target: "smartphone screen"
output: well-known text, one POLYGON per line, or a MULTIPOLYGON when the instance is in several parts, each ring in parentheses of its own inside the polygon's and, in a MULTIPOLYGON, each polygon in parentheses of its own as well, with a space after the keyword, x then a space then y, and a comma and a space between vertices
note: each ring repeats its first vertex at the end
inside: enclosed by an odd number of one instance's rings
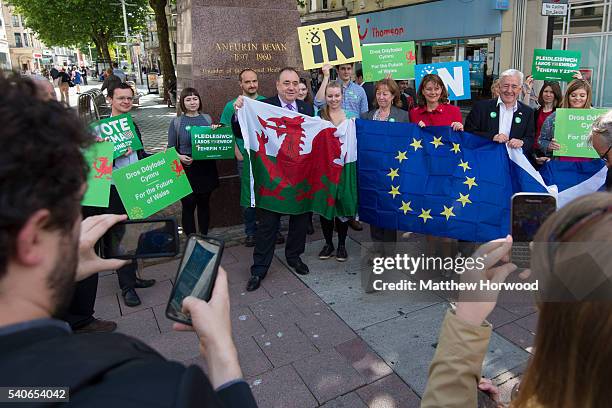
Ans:
POLYGON ((193 296, 206 301, 210 300, 216 277, 219 263, 223 247, 223 242, 215 239, 198 236, 191 236, 186 245, 185 252, 178 271, 174 287, 167 307, 166 314, 170 319, 188 324, 192 324, 189 316, 182 313, 182 303, 184 298, 188 296, 193 296))
POLYGON ((550 215, 556 210, 556 201, 553 196, 546 194, 525 194, 521 193, 513 196, 512 201, 512 236, 514 242, 527 243, 531 242, 539 228, 547 218, 550 215))
POLYGON ((512 262, 516 264, 519 268, 528 268, 530 264, 530 254, 529 243, 532 242, 539 228, 550 215, 556 211, 556 201, 554 197, 548 194, 517 193, 512 198, 512 235, 513 239, 512 252, 512 262))
POLYGON ((162 220, 133 220, 121 222, 113 226, 104 236, 102 240, 102 253, 105 258, 132 259, 136 258, 169 257, 175 256, 179 250, 178 230, 175 219, 164 219, 162 220))

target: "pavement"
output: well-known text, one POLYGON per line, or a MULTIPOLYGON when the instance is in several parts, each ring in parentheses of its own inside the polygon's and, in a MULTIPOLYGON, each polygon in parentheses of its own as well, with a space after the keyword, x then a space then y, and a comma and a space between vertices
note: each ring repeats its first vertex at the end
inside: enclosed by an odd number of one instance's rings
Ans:
MULTIPOLYGON (((245 287, 252 261, 252 249, 241 246, 242 226, 212 229, 211 234, 226 240, 227 246, 221 263, 228 273, 233 332, 244 376, 250 385, 260 407, 285 408, 330 407, 417 408, 425 388, 429 364, 434 354, 442 318, 449 306, 448 298, 440 295, 381 292, 366 295, 361 286, 361 272, 367 267, 364 256, 369 239, 367 224, 362 232, 349 231, 347 245, 349 260, 341 264, 334 259, 319 260, 317 255, 323 244, 319 223, 315 216, 315 235, 309 236, 302 260, 310 267, 310 275, 296 276, 284 262, 284 246, 278 246, 269 272, 258 291, 246 292, 245 287)), ((173 332, 164 313, 178 266, 178 259, 147 263, 141 273, 141 277, 158 279, 152 288, 138 290, 143 303, 140 307, 128 308, 123 305, 116 276, 111 271, 101 274, 96 302, 96 317, 118 321, 118 331, 140 339, 170 359, 206 368, 193 333, 173 332)), ((531 354, 538 315, 533 303, 513 303, 506 301, 496 307, 490 318, 494 331, 484 363, 483 374, 500 387, 502 399, 507 402, 512 388, 518 381, 531 354)), ((161 105, 158 95, 148 95, 142 99, 141 106, 132 112, 142 131, 146 150, 154 150, 164 145, 168 124, 174 115, 173 110, 161 105)), ((416 256, 424 250, 425 237, 413 233, 407 240, 416 256)), ((176 206, 167 211, 178 211, 176 206)))

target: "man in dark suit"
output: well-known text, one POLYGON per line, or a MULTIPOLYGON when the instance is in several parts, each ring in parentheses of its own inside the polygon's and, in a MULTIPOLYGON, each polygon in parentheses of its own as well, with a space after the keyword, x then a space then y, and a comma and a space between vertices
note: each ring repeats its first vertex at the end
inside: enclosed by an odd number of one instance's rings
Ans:
POLYGON ((74 112, 53 101, 45 102, 38 99, 32 81, 13 76, 8 78, 0 77, 0 115, 4 120, 5 129, 0 134, 0 176, 3 198, 0 202, 0 384, 6 387, 19 388, 37 386, 69 388, 64 396, 71 406, 82 407, 128 406, 133 407, 257 407, 249 386, 243 379, 232 338, 226 272, 220 269, 210 303, 188 296, 183 302, 183 310, 191 315, 193 326, 175 325, 176 330, 195 330, 206 359, 210 380, 199 367, 170 362, 142 342, 124 335, 111 333, 73 334, 66 323, 55 319, 70 301, 75 282, 101 271, 120 268, 126 261, 97 258, 93 246, 109 228, 128 216, 107 214, 88 218, 81 222, 80 203, 85 190, 88 167, 81 152, 92 140, 74 112), (29 136, 24 139, 19 137, 23 132, 29 136))
POLYGON ((512 68, 503 72, 500 77, 500 96, 496 99, 475 102, 473 107, 466 119, 464 128, 466 132, 470 132, 500 143, 506 143, 511 148, 522 148, 524 153, 530 158, 533 146, 535 129, 533 109, 519 101, 523 82, 523 74, 519 71, 512 68))
MULTIPOLYGON (((251 277, 247 284, 247 291, 253 291, 257 289, 267 273, 273 259, 276 236, 280 218, 284 214, 258 208, 259 222, 255 238, 256 242, 253 257, 254 262, 251 268, 251 277)), ((299 75, 295 69, 287 67, 280 70, 276 85, 278 95, 262 101, 266 103, 310 116, 314 116, 314 110, 312 106, 302 101, 297 99, 299 80, 299 75)), ((289 228, 285 249, 285 254, 288 264, 299 274, 308 274, 309 270, 300 257, 305 249, 305 241, 310 217, 309 213, 290 215, 289 228)), ((235 136, 242 139, 241 130, 235 114, 232 120, 232 126, 235 136)), ((235 108, 240 109, 243 103, 242 97, 238 97, 235 103, 235 108)))

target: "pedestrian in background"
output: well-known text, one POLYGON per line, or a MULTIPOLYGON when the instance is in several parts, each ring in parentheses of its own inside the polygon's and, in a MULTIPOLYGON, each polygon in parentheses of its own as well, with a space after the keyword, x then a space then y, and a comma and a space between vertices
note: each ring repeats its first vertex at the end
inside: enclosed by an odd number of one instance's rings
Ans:
POLYGON ((202 104, 200 95, 196 89, 188 87, 181 92, 179 103, 181 111, 177 117, 171 122, 168 132, 168 147, 175 147, 192 189, 192 193, 181 199, 182 209, 182 225, 185 235, 196 233, 195 213, 197 213, 199 232, 204 235, 208 234, 210 217, 210 197, 212 193, 219 185, 218 174, 215 160, 193 160, 190 128, 194 126, 212 126, 212 118, 207 114, 202 114, 202 104))
POLYGON ((62 67, 60 71, 59 83, 60 95, 60 101, 70 107, 69 95, 69 91, 71 79, 69 74, 66 72, 66 68, 62 67))
POLYGON ((72 72, 72 81, 76 88, 76 93, 80 95, 80 86, 82 82, 82 79, 80 71, 75 66, 72 72))

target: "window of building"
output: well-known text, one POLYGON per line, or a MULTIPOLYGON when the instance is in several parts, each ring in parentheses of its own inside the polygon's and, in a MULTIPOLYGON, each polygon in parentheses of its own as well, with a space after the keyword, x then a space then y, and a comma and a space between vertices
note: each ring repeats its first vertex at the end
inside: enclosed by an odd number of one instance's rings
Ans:
POLYGON ((592 5, 596 2, 573 5, 570 10, 569 23, 569 34, 577 34, 601 32, 604 21, 604 5, 597 5, 599 6, 592 5))
POLYGON ((316 12, 317 8, 317 0, 310 0, 309 4, 310 2, 309 12, 316 12))
POLYGON ((21 34, 19 33, 14 33, 16 47, 19 48, 23 47, 21 34))
POLYGON ((10 65, 8 61, 8 55, 5 53, 0 53, 0 69, 6 69, 4 70, 10 69, 10 65))
POLYGON ((20 22, 19 15, 12 15, 12 23, 13 27, 18 27, 20 26, 20 22))
POLYGON ((24 45, 25 47, 29 47, 30 46, 30 42, 28 36, 28 34, 26 33, 23 34, 24 45))
POLYGON ((322 0, 322 10, 326 10, 329 9, 329 4, 328 0, 322 0))

